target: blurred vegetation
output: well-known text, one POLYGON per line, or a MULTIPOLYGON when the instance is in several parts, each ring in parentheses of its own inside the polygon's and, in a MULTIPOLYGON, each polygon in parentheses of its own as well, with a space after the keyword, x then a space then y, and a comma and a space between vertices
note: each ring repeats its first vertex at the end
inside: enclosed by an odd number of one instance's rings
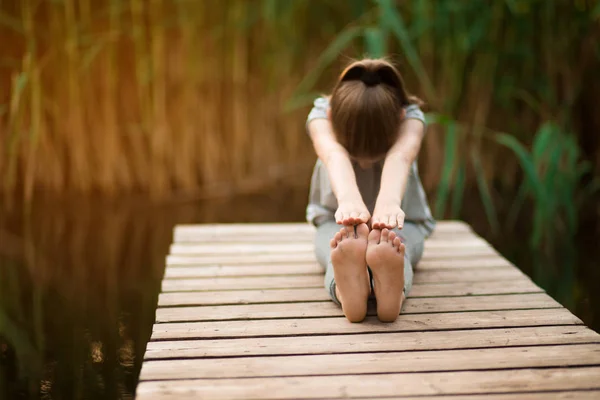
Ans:
MULTIPOLYGON (((66 343, 48 343, 51 322, 63 307, 53 296, 65 296, 62 285, 52 293, 49 279, 84 286, 85 277, 60 273, 65 264, 74 274, 77 266, 98 258, 108 287, 126 279, 111 267, 138 264, 151 239, 142 233, 126 234, 139 220, 127 219, 105 228, 101 255, 88 250, 97 225, 81 222, 66 248, 60 240, 66 222, 54 221, 50 230, 39 226, 41 217, 15 206, 49 198, 141 196, 157 200, 189 200, 288 186, 307 188, 315 156, 304 130, 304 120, 314 97, 330 90, 337 73, 351 58, 388 56, 399 65, 409 89, 425 100, 430 123, 419 161, 421 176, 437 218, 463 218, 572 311, 586 294, 576 281, 598 282, 596 263, 599 232, 600 120, 597 103, 600 86, 600 1, 596 0, 165 0, 0 0, 0 209, 11 209, 0 221, 4 225, 16 215, 21 230, 16 248, 0 241, 1 277, 0 335, 18 350, 0 346, 0 360, 31 360, 32 370, 48 349, 65 350, 66 343), (42 257, 44 246, 62 248, 70 261, 42 257)), ((83 341, 70 368, 95 365, 90 359, 98 330, 113 329, 102 336, 112 347, 109 354, 132 345, 121 333, 118 315, 86 333, 78 321, 89 327, 99 309, 83 307, 75 313, 62 316, 54 323, 71 329, 65 340, 83 341)), ((109 304, 116 295, 74 293, 65 303, 105 298, 107 310, 121 306, 109 304)), ((599 296, 585 320, 598 330, 600 306, 599 296)), ((163 262, 160 253, 147 263, 163 262)), ((38 377, 43 380, 53 375, 47 370, 38 377)), ((290 220, 300 208, 290 207, 290 220)), ((168 245, 167 235, 156 248, 168 245)), ((145 331, 135 338, 143 344, 145 331)), ((139 229, 154 230, 151 223, 139 229)))

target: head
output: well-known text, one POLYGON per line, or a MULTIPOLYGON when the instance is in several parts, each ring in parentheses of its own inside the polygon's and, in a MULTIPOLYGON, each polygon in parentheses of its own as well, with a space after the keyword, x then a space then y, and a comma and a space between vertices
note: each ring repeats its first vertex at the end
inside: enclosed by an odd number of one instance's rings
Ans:
POLYGON ((330 98, 330 118, 334 133, 339 143, 343 145, 353 159, 362 163, 374 162, 382 159, 397 140, 400 125, 404 117, 404 106, 415 103, 420 103, 418 99, 409 95, 405 90, 403 80, 397 69, 390 63, 381 59, 366 59, 359 61, 353 62, 341 74, 330 98))

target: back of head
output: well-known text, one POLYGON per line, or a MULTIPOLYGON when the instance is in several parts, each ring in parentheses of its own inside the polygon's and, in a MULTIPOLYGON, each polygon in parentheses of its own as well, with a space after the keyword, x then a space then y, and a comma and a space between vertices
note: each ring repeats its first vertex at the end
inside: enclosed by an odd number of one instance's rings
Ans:
POLYGON ((383 157, 395 142, 397 138, 402 120, 402 107, 414 102, 406 93, 401 75, 395 67, 387 61, 379 59, 366 59, 352 63, 343 71, 331 95, 330 103, 331 107, 331 123, 338 142, 344 146, 352 157, 366 159, 373 159, 383 157))

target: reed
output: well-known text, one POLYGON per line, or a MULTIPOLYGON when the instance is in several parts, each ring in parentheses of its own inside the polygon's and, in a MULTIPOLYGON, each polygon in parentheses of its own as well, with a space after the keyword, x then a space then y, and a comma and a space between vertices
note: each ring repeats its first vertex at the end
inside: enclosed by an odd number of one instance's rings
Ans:
MULTIPOLYGON (((489 131, 509 132, 528 146, 539 124, 553 118, 563 127, 574 132, 578 141, 589 143, 581 157, 591 159, 600 153, 600 141, 589 137, 600 124, 589 104, 598 90, 597 80, 591 81, 600 64, 598 44, 600 7, 598 1, 554 2, 510 0, 487 2, 361 0, 305 2, 285 2, 270 0, 185 1, 165 0, 66 0, 62 2, 8 1, 1 2, 0 37, 9 39, 0 76, 2 113, 0 119, 3 142, 0 169, 3 196, 30 200, 37 196, 95 195, 118 196, 136 193, 162 200, 173 196, 208 197, 282 183, 306 185, 314 155, 303 129, 305 115, 314 96, 330 89, 331 79, 348 57, 395 55, 411 89, 424 98, 440 121, 455 121, 455 134, 443 123, 431 125, 420 162, 426 191, 438 196, 437 216, 458 216, 466 188, 477 186, 490 223, 496 227, 494 198, 500 191, 518 186, 515 175, 521 167, 490 136, 489 131)), ((592 171, 600 172, 600 161, 595 162, 592 171)))

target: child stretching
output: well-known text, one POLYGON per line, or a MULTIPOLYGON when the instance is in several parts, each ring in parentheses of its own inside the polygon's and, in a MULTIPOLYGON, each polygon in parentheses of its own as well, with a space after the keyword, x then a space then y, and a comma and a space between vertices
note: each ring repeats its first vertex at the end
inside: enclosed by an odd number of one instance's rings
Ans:
POLYGON ((317 98, 307 120, 307 128, 318 157, 312 177, 307 217, 308 221, 317 227, 315 250, 318 261, 326 271, 325 286, 334 302, 341 305, 347 320, 360 323, 366 316, 368 298, 373 293, 376 299, 378 319, 389 323, 396 319, 412 283, 413 269, 422 255, 424 242, 435 226, 417 171, 416 159, 425 131, 424 116, 419 107, 420 101, 407 93, 401 76, 395 67, 386 61, 378 59, 367 59, 353 63, 343 71, 330 96, 317 98))

